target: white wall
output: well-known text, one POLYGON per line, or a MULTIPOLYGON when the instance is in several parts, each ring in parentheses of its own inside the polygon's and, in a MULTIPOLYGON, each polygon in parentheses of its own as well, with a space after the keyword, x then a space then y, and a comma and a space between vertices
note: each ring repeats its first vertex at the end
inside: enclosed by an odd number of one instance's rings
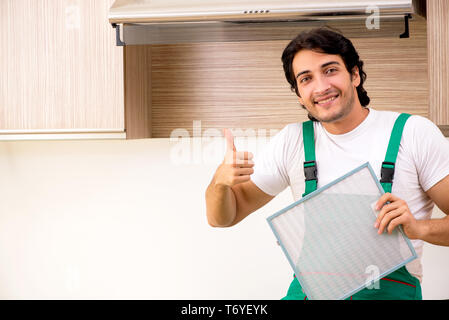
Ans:
MULTIPOLYGON (((204 193, 223 154, 207 152, 205 141, 191 140, 191 150, 202 151, 200 157, 194 155, 183 164, 178 164, 174 154, 180 150, 180 144, 171 142, 166 138, 128 141, 57 141, 35 142, 0 142, 0 299, 278 299, 284 296, 293 274, 266 221, 266 217, 291 203, 292 199, 289 189, 285 191, 266 206, 233 228, 219 229, 209 227, 206 220, 204 193), (213 161, 204 161, 203 156, 212 156, 213 161)), ((449 275, 445 270, 449 264, 449 248, 426 245, 424 256, 424 298, 449 298, 449 275)))

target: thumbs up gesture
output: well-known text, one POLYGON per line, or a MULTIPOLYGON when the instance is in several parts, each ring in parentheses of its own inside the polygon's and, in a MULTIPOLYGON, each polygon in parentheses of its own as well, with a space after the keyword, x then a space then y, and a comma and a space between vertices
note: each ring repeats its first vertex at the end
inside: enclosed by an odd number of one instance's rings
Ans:
POLYGON ((234 137, 229 129, 224 129, 223 131, 226 141, 226 152, 223 163, 218 167, 215 177, 215 184, 225 185, 231 187, 237 184, 245 182, 250 180, 250 175, 254 173, 254 162, 252 161, 253 155, 251 152, 245 151, 237 151, 234 144, 234 137))

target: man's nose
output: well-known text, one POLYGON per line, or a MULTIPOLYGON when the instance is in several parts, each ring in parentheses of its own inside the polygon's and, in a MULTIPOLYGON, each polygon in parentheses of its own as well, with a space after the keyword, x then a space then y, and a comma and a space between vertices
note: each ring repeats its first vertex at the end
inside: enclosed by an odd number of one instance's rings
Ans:
POLYGON ((331 88, 331 86, 326 77, 320 76, 318 77, 316 77, 314 90, 314 94, 317 95, 321 95, 325 93, 331 88))

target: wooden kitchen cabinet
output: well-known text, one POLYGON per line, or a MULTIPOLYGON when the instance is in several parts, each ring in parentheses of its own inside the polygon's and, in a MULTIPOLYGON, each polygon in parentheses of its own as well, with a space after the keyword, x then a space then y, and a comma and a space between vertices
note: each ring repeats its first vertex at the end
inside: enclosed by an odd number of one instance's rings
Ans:
POLYGON ((22 137, 59 136, 63 138, 69 134, 77 136, 120 138, 125 138, 124 111, 123 57, 123 47, 116 47, 115 31, 108 22, 107 14, 114 0, 0 0, 0 140, 9 140, 13 137, 18 139, 22 137))
MULTIPOLYGON (((277 40, 269 41, 213 42, 160 45, 128 45, 125 50, 125 79, 127 132, 131 138, 167 138, 178 128, 185 129, 194 137, 193 123, 201 123, 201 130, 229 128, 241 128, 244 133, 250 129, 280 129, 288 123, 307 120, 306 112, 299 107, 296 96, 290 92, 283 75, 280 56, 288 41, 277 40)), ((445 136, 449 136, 449 103, 446 97, 449 90, 449 0, 426 0, 418 0, 417 13, 410 22, 410 39, 388 36, 368 36, 366 29, 354 27, 349 21, 343 21, 337 28, 350 36, 364 61, 368 77, 365 86, 371 99, 370 106, 376 109, 410 113, 427 117, 440 127, 445 136)))
MULTIPOLYGON (((167 45, 129 45, 122 47, 116 45, 116 34, 108 20, 108 11, 114 0, 0 0, 0 141, 23 137, 41 139, 72 136, 118 138, 167 138, 178 128, 185 129, 193 136, 193 124, 201 122, 201 130, 229 128, 276 130, 291 122, 307 120, 307 114, 298 104, 296 96, 291 92, 284 78, 280 56, 288 40, 191 43, 167 45)), ((371 98, 371 106, 377 109, 412 113, 430 118, 449 136, 449 105, 444 98, 449 89, 448 66, 448 5, 446 0, 433 0, 427 2, 427 19, 417 15, 410 21, 410 38, 403 39, 389 36, 366 36, 366 29, 353 27, 350 22, 343 22, 340 29, 354 35, 353 40, 366 64, 368 78, 365 86, 371 98)))
POLYGON ((449 1, 445 0, 427 0, 427 32, 428 36, 429 66, 429 96, 430 100, 429 111, 429 118, 438 125, 445 135, 449 137, 449 100, 446 98, 449 91, 449 1))

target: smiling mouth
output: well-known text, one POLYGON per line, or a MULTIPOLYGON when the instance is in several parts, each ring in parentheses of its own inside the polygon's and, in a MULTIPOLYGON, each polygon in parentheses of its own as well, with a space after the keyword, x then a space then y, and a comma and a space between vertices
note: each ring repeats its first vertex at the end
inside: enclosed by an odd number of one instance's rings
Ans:
POLYGON ((330 103, 339 97, 338 93, 337 95, 334 96, 326 99, 325 100, 315 101, 314 100, 314 104, 319 105, 325 105, 330 103))

